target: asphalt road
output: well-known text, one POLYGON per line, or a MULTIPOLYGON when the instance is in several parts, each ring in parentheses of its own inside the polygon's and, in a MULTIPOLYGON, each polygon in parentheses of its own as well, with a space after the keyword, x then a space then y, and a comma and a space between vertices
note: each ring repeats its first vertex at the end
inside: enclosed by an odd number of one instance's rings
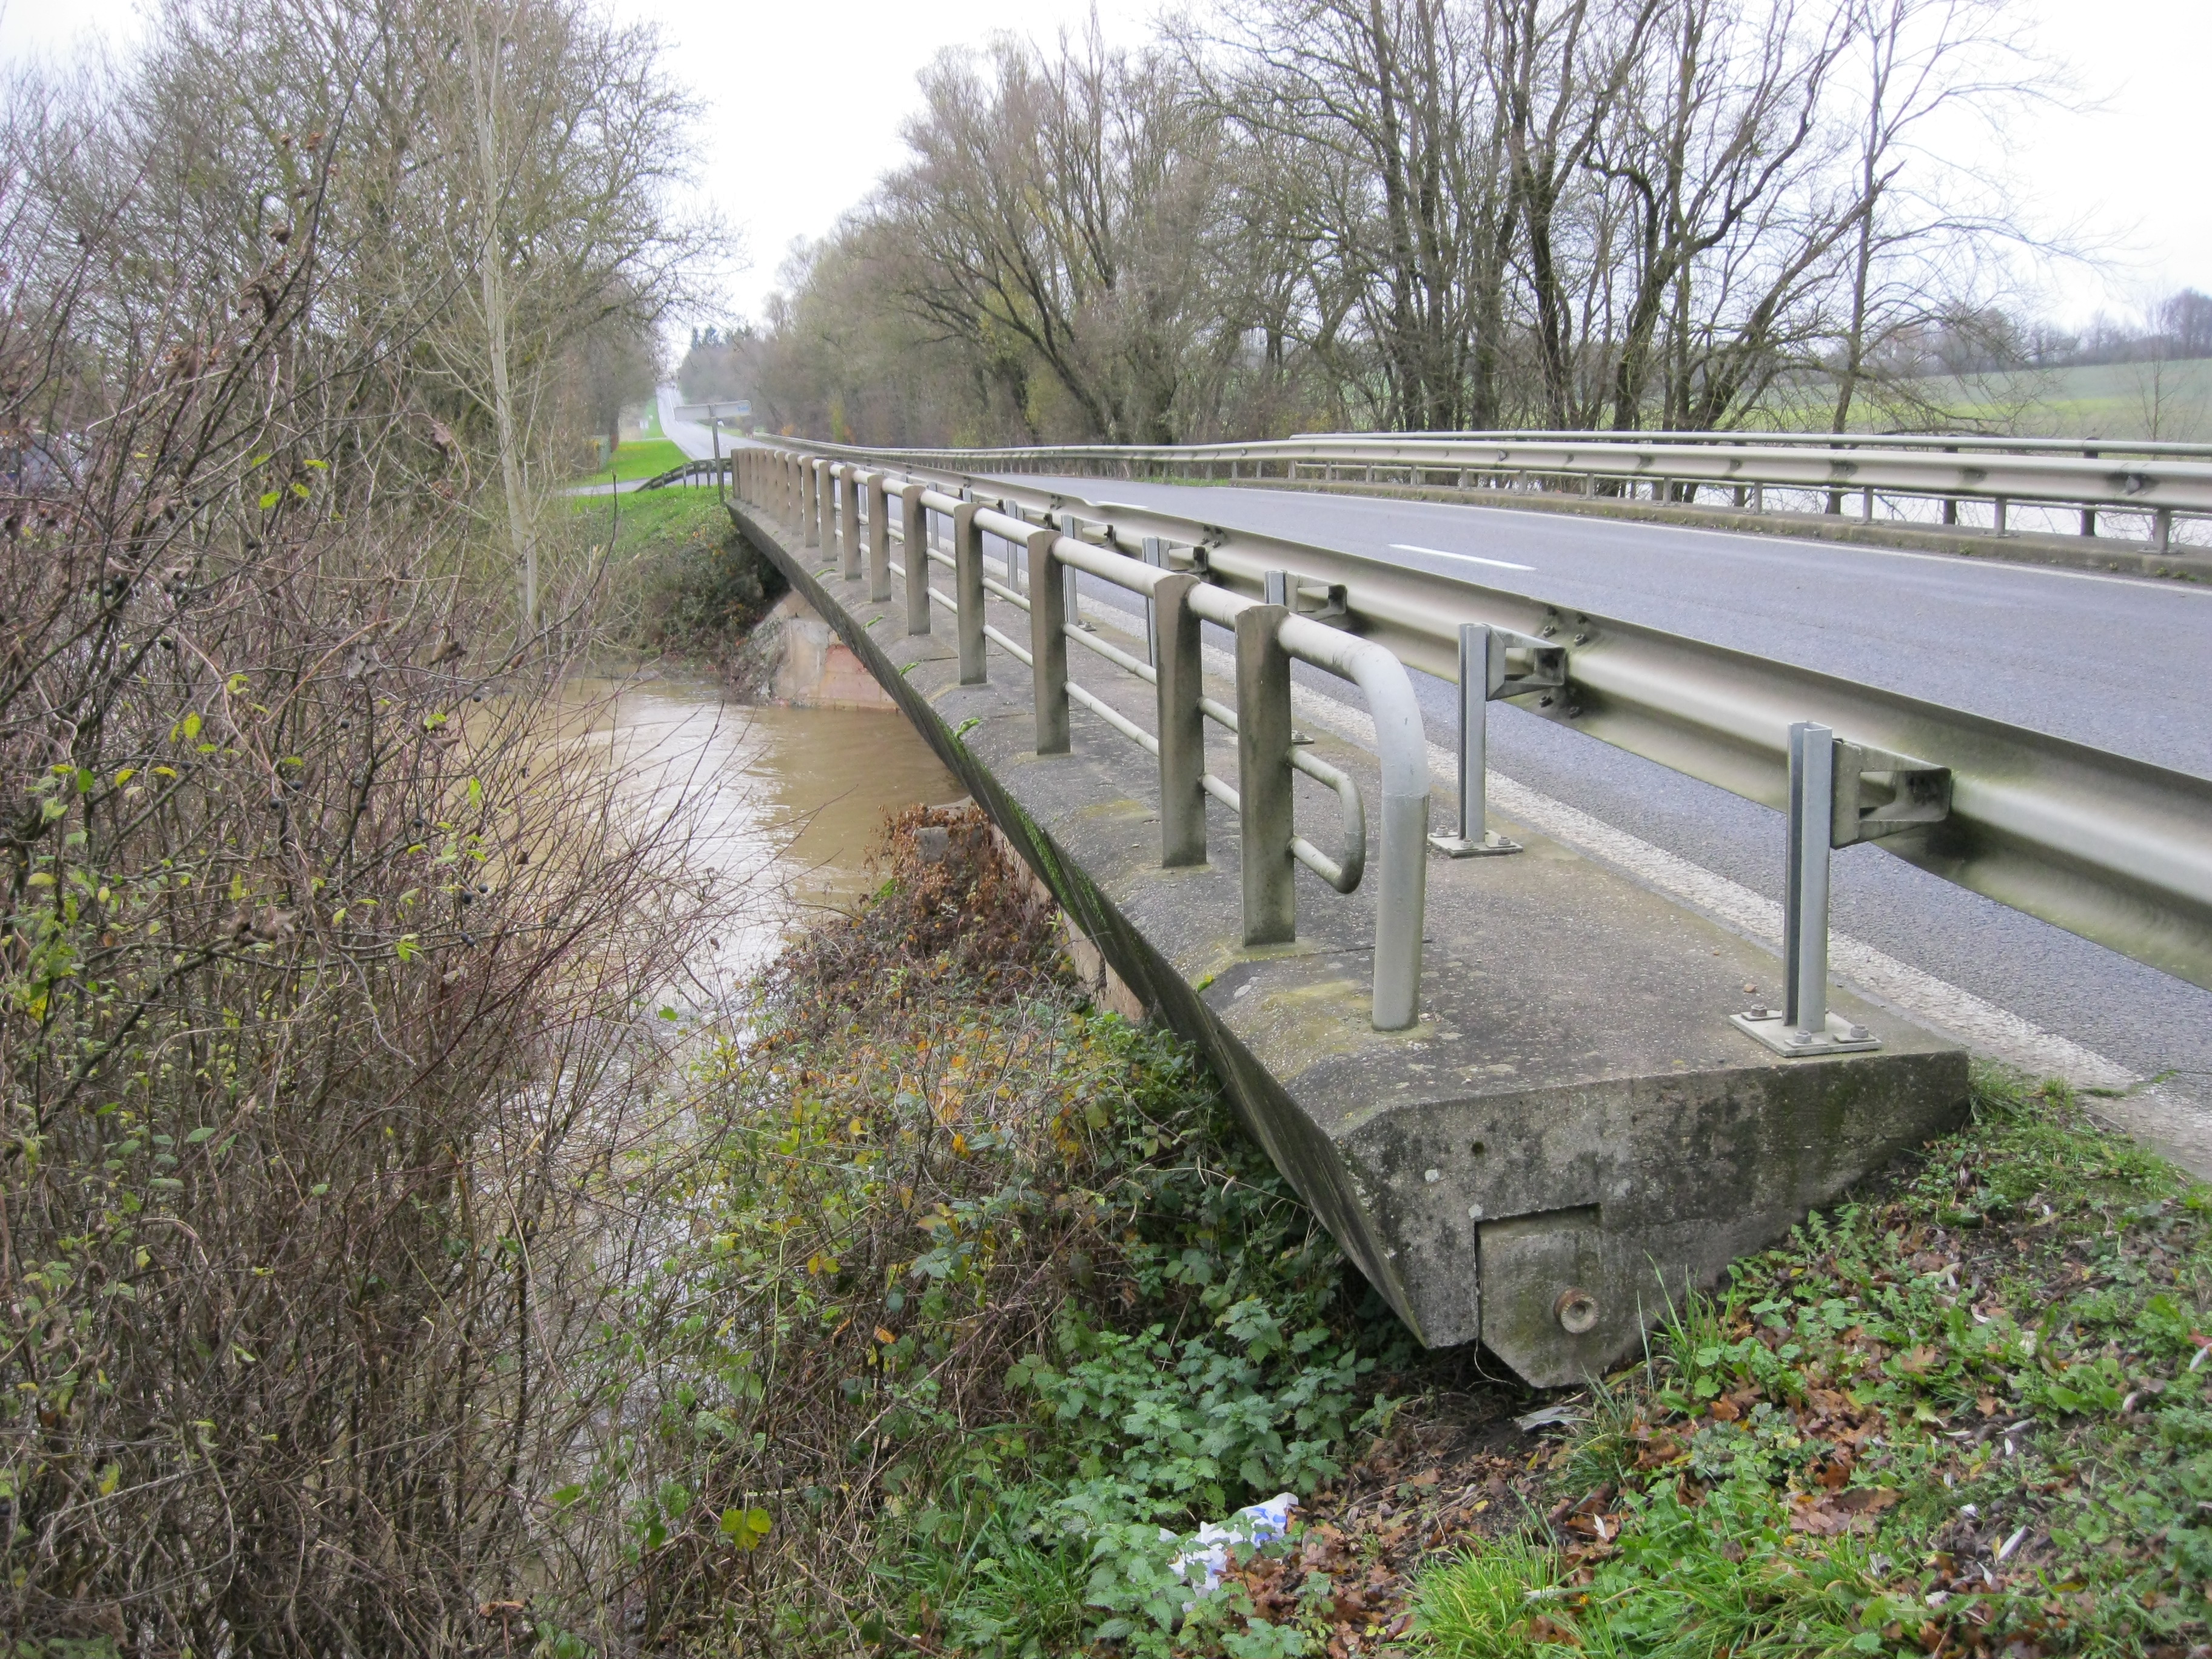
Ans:
MULTIPOLYGON (((1028 478, 1091 499, 1152 504, 1217 523, 1306 540, 1604 612, 2034 727, 2194 774, 2212 777, 2212 587, 1765 536, 1684 529, 1504 509, 1241 489, 1028 478)), ((1836 855, 1833 927, 2145 1078, 2162 1079, 2165 1097, 2212 1118, 2212 994, 1951 884, 1864 844, 1836 855)), ((1505 705, 1492 705, 1489 757, 1492 769, 1770 898, 1782 896, 1783 821, 1779 814, 1505 705)), ((1452 742, 1455 701, 1447 683, 1416 674, 1433 741, 1452 742)))

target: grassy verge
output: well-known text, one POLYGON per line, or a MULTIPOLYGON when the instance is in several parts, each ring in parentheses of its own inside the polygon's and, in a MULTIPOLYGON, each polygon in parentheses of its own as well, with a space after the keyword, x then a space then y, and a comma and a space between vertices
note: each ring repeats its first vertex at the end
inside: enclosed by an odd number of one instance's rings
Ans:
POLYGON ((683 465, 691 458, 672 441, 656 437, 624 442, 617 452, 611 469, 602 469, 575 480, 578 484, 589 485, 652 478, 683 465))
POLYGON ((539 1609, 547 1641, 600 1639, 586 1621, 627 1616, 648 1644, 769 1651, 1065 1654, 1103 1640, 1136 1652, 1253 1628, 1248 1609, 1190 1601, 1169 1567, 1180 1534, 1278 1490, 1310 1493, 1337 1478, 1373 1419, 1380 1376, 1411 1353, 1179 1042, 1090 1009, 1064 975, 1049 905, 1037 905, 973 813, 918 811, 896 827, 884 887, 856 918, 830 922, 790 950, 772 975, 758 1023, 705 1061, 695 1108, 705 1154, 688 1206, 693 1219, 638 1301, 624 1340, 635 1433, 605 1473, 563 1494, 568 1525, 595 1515, 638 1540, 630 1581, 597 1608, 539 1609))
POLYGON ((1583 1651, 1644 1655, 1911 1653, 1937 1655, 2203 1654, 2212 1564, 2212 1414, 2206 1400, 2212 1197, 2158 1160, 2086 1124, 2063 1091, 1984 1079, 1973 1127, 1930 1148, 1915 1171, 1800 1229, 1787 1246, 1740 1263, 1726 1291, 1681 1309, 1654 1340, 1650 1360, 1585 1395, 1581 1420, 1544 1454, 1543 1522, 1475 1547, 1420 1579, 1412 1652, 1451 1658, 1583 1651))

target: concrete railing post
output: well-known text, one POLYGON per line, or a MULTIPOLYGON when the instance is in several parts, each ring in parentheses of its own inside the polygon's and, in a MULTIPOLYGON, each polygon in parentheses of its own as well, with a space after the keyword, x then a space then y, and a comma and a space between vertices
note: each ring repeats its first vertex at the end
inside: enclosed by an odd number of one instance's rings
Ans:
POLYGON ((963 500, 953 515, 951 534, 955 560, 957 645, 961 684, 981 684, 988 682, 985 626, 986 591, 984 587, 982 533, 976 520, 981 507, 971 498, 963 500))
POLYGON ((830 469, 836 480, 837 546, 842 579, 848 582, 861 580, 863 572, 859 520, 860 477, 858 469, 849 465, 839 465, 830 469))
POLYGON ((932 629, 927 509, 921 504, 927 486, 918 482, 908 482, 900 491, 902 531, 908 635, 928 635, 932 629))
POLYGON ((887 603, 891 598, 890 561, 889 513, 884 474, 872 471, 866 475, 866 521, 869 597, 871 603, 887 603))
POLYGON ((1048 527, 1032 530, 1026 540, 1026 562, 1030 574, 1030 644, 1033 672, 1036 753, 1042 755, 1066 754, 1071 750, 1067 690, 1067 647, 1063 585, 1059 579, 1052 550, 1059 532, 1048 527))
POLYGON ((804 490, 801 509, 804 526, 803 545, 808 548, 824 547, 824 514, 829 495, 828 462, 818 459, 809 459, 804 465, 803 483, 804 490))
POLYGON ((1277 636, 1289 611, 1280 605, 1260 605, 1241 611, 1235 620, 1243 943, 1249 945, 1291 942, 1296 937, 1295 864, 1291 848, 1293 829, 1290 659, 1277 636))
POLYGON ((1156 671, 1156 703, 1161 805, 1160 816, 1163 867, 1203 866, 1207 860, 1203 778, 1205 768, 1204 718, 1199 707, 1202 689, 1201 619, 1189 604, 1190 592, 1201 584, 1194 574, 1172 574, 1154 587, 1150 601, 1152 664, 1156 671))

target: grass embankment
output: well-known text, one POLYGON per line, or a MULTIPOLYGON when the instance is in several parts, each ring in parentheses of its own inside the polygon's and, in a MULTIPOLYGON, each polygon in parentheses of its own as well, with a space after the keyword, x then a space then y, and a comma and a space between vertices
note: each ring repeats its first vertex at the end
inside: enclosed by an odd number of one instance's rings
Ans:
MULTIPOLYGON (((691 1197, 692 1231, 640 1304, 680 1293, 678 1314, 650 1322, 631 1408, 643 1427, 619 1474, 565 1495, 576 1506, 618 1505, 639 1545, 636 1599, 653 1640, 759 1644, 779 1652, 1073 1652, 1102 1631, 1157 1648, 1179 1609, 1161 1538, 1286 1486, 1308 1491, 1337 1474, 1373 1391, 1374 1337, 1395 1340, 1362 1306, 1335 1247, 1234 1124, 1205 1074, 1175 1040, 1091 1011, 1065 976, 1051 924, 974 815, 917 811, 897 827, 887 884, 856 919, 831 922, 790 951, 772 975, 759 1026, 717 1051, 699 1088, 698 1121, 714 1151, 691 1197)), ((1228 1618, 1201 1609, 1190 1637, 1228 1618)))
POLYGON ((1788 1246, 1740 1263, 1726 1291, 1685 1308, 1654 1340, 1651 1359, 1589 1395, 1584 1420, 1546 1455, 1546 1526, 1482 1547, 1422 1581, 1417 1653, 1516 1656, 1568 1649, 1638 1655, 2203 1653, 2212 1563, 2212 1412, 2206 1399, 2212 1196, 2151 1156, 2081 1121, 2064 1092, 1984 1080, 1974 1127, 1929 1149, 1914 1170, 1800 1230, 1788 1246))
POLYGON ((684 465, 691 458, 673 441, 657 436, 641 441, 627 441, 618 447, 611 468, 602 468, 574 481, 578 485, 598 485, 651 478, 684 465))
POLYGON ((782 589, 781 577, 745 544, 713 490, 671 489, 621 495, 568 497, 576 533, 606 551, 605 599, 599 621, 603 636, 623 646, 719 658, 741 647, 746 631, 782 589))
POLYGON ((2077 1118, 2064 1094, 1983 1080, 1975 1124, 1739 1270, 1725 1292, 1680 1309, 1643 1362, 1564 1403, 1568 1421, 1525 1432, 1512 1419, 1543 1401, 1482 1377, 1471 1355, 1419 1355, 1231 1117, 1205 1073, 1175 1040, 1090 1011, 1060 974, 1053 934, 972 819, 917 812, 898 827, 888 882, 865 911, 797 946, 773 975, 766 1036, 720 1058, 704 1113, 720 1147, 695 1197, 694 1243, 665 1269, 691 1300, 684 1340, 647 1369, 690 1379, 659 1418, 660 1455, 678 1464, 636 1528, 662 1632, 773 1642, 778 1651, 1002 1655, 1474 1656, 2190 1653, 2204 1642, 2212 1425, 2203 1393, 2212 1260, 2203 1190, 2077 1118), (1303 1498, 1299 1527, 1198 1598, 1170 1565, 1196 1526, 1284 1489, 1303 1498))

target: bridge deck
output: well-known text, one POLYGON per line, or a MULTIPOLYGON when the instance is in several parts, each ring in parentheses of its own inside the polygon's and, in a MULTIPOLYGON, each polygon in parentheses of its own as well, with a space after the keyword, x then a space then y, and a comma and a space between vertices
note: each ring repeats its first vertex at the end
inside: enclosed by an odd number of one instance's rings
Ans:
MULTIPOLYGON (((1628 1352, 1686 1281, 1705 1283, 1902 1150, 1956 1121, 1966 1103, 1966 1056, 1904 1018, 1836 990, 1832 1006, 1883 1039, 1879 1052, 1816 1060, 1778 1060, 1727 1024, 1752 987, 1778 992, 1774 955, 1538 834, 1492 819, 1528 850, 1512 857, 1431 861, 1420 1023, 1403 1032, 1377 1033, 1368 1021, 1373 881, 1342 897, 1301 871, 1296 944, 1244 947, 1235 815, 1208 802, 1209 863, 1177 871, 1159 868, 1155 763, 1093 713, 1072 710, 1073 754, 1036 755, 1029 669, 993 646, 988 685, 960 686, 949 615, 939 611, 934 635, 908 636, 902 597, 878 605, 763 514, 738 506, 738 524, 843 635, 1151 1010, 1205 1049, 1255 1134, 1412 1331, 1432 1346, 1480 1340, 1531 1383, 1571 1383, 1628 1352)), ((1070 653, 1078 683, 1147 730, 1153 725, 1149 687, 1080 650, 1070 653)), ((1314 751, 1380 799, 1374 758, 1300 706, 1314 751)), ((1334 803, 1302 778, 1301 831, 1325 848, 1334 845, 1334 803)), ((1026 640, 1023 613, 994 603, 994 626, 1026 640)), ((1438 779, 1434 818, 1449 823, 1449 779, 1438 779)), ((1234 777, 1225 750, 1210 769, 1234 777)))

